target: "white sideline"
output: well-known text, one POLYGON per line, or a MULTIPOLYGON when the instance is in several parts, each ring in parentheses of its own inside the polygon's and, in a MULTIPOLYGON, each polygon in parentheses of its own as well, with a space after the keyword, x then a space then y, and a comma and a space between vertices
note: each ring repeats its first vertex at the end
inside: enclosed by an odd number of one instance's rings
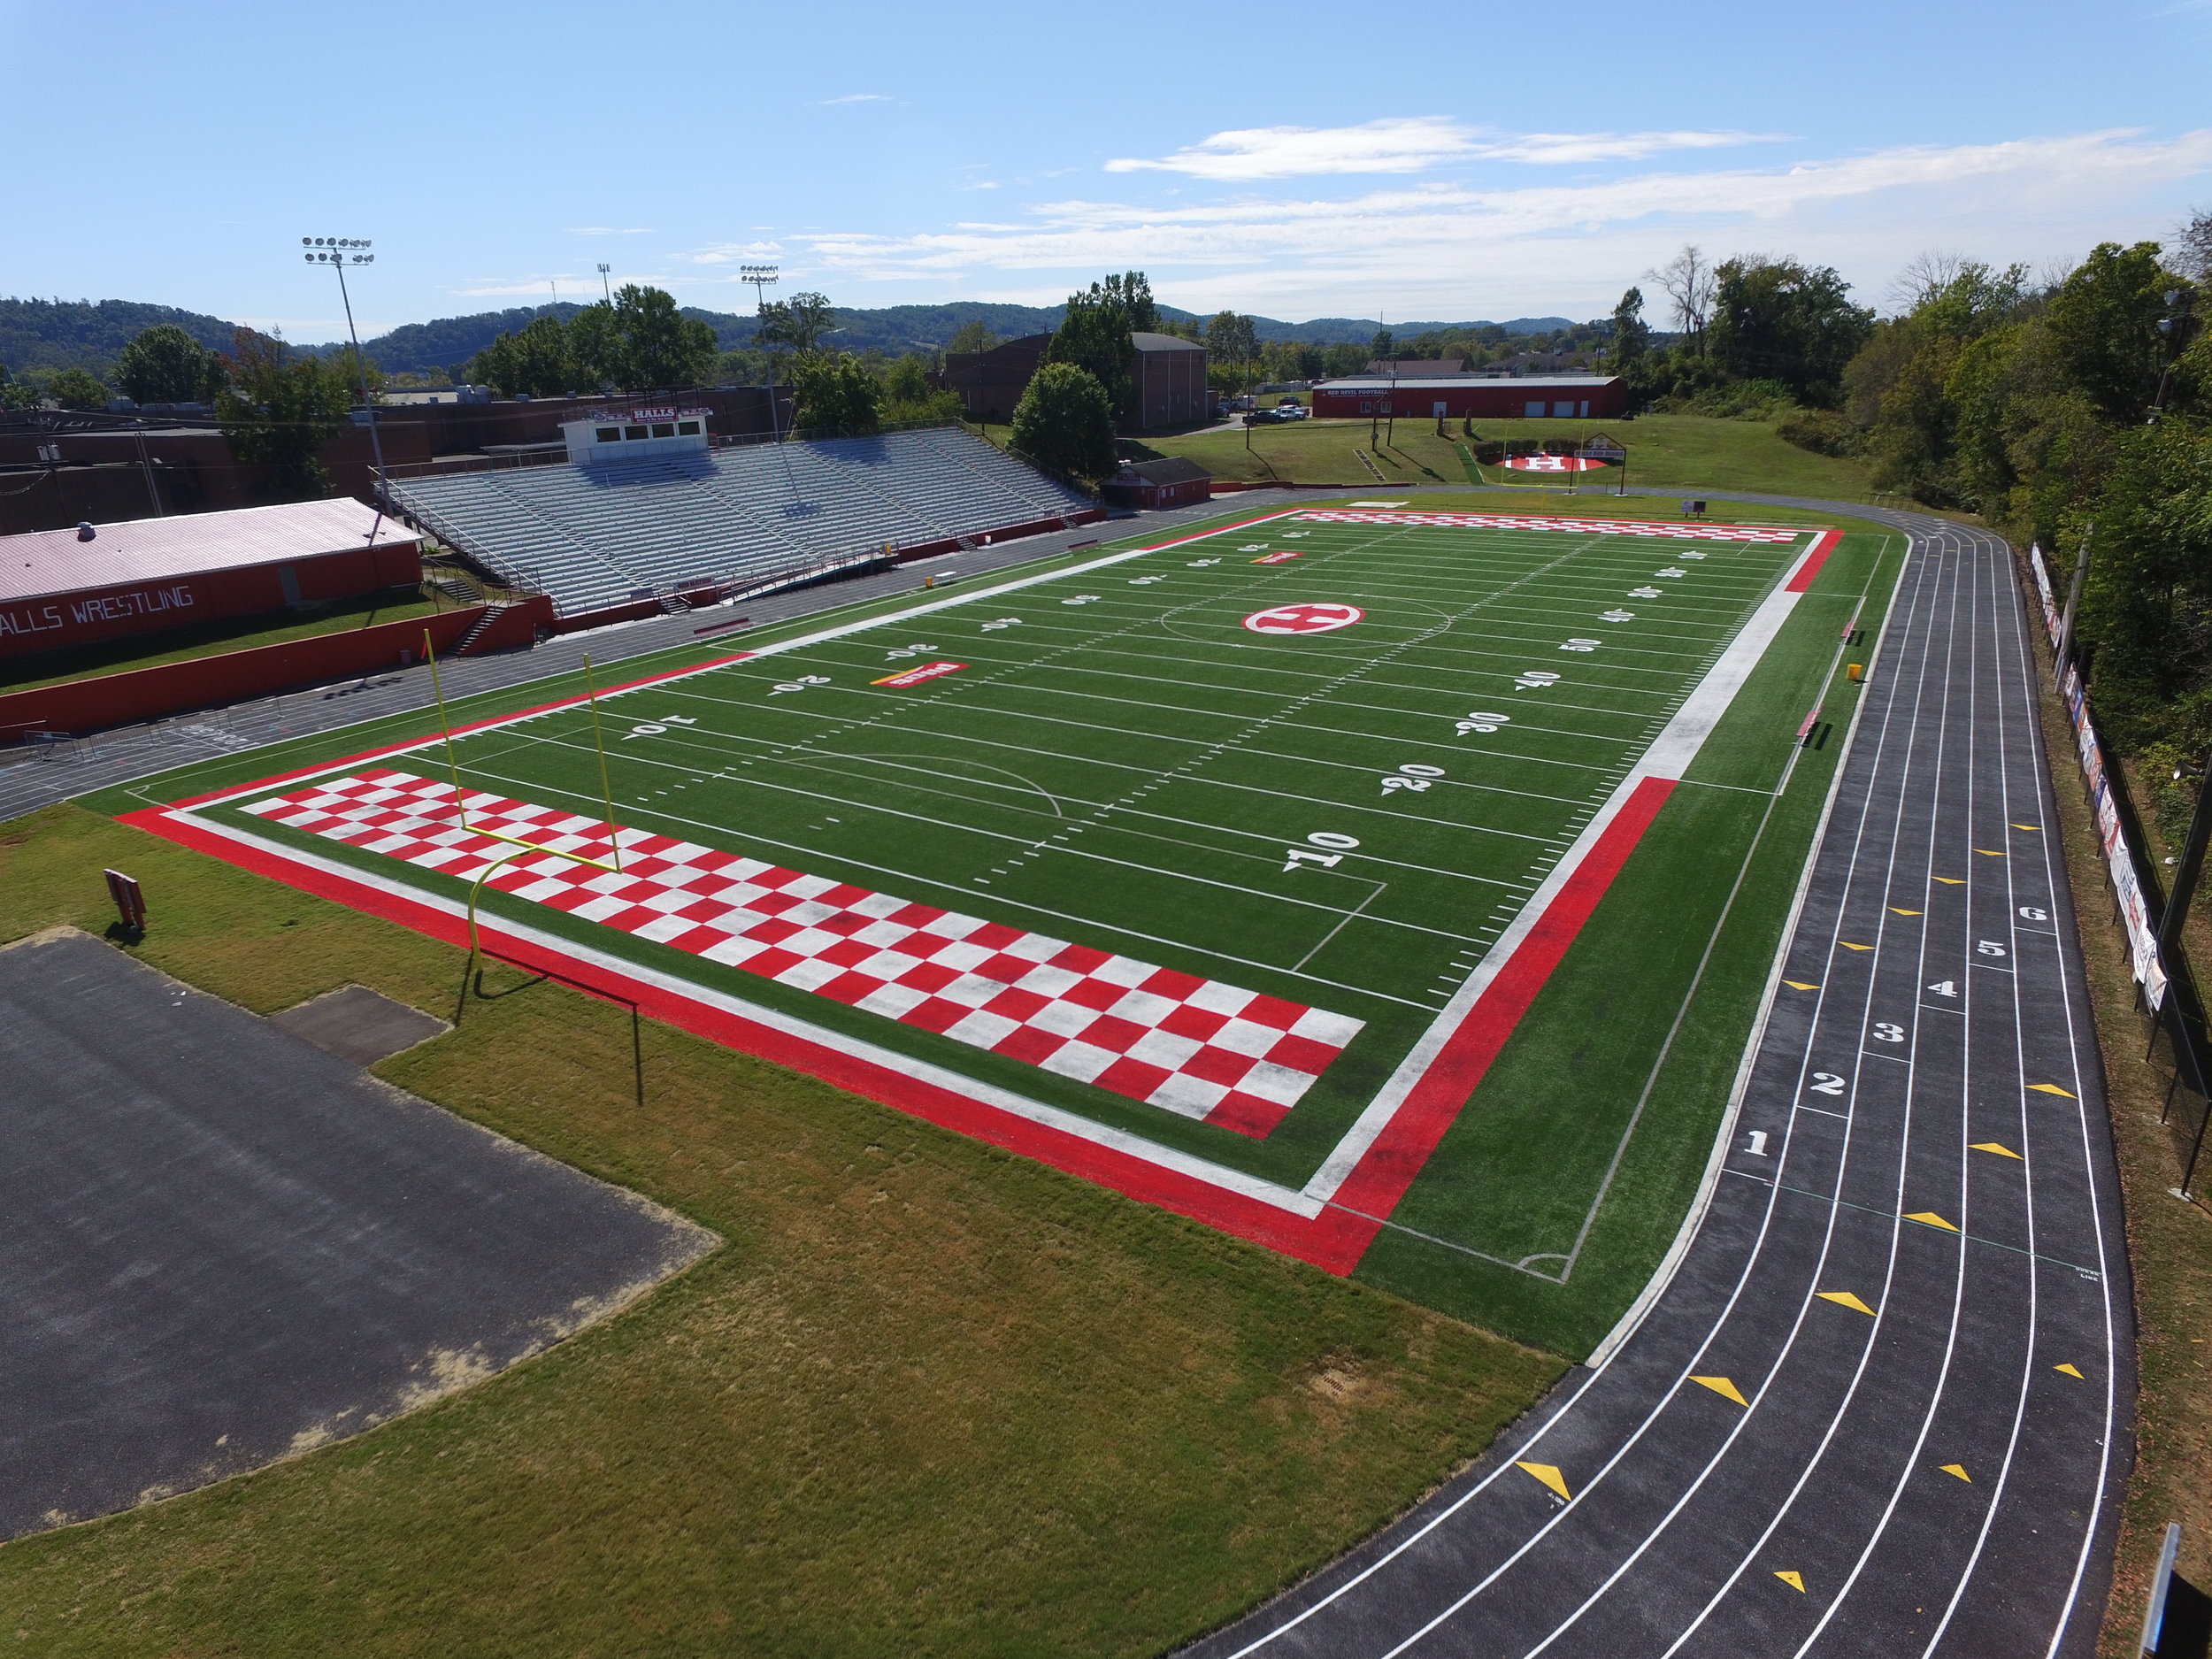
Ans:
MULTIPOLYGON (((1310 1219, 1319 1215, 1403 1105, 1418 1079, 1472 1010, 1515 948, 1533 929, 1641 781, 1647 777, 1681 778, 1801 598, 1786 586, 1814 551, 1809 545, 1772 578, 1769 593, 1634 766, 1630 770, 1302 1190, 1289 1188, 839 1033, 517 922, 501 920, 502 932, 836 1051, 906 1073, 955 1094, 1218 1188, 1310 1219)), ((762 647, 743 660, 772 656, 1095 570, 1310 511, 1293 506, 1262 517, 860 619, 762 647)), ((201 817, 200 813, 267 792, 266 779, 163 815, 225 838, 459 917, 465 907, 413 887, 201 817)), ((729 664, 725 661, 602 694, 608 697, 654 690, 729 664)), ((380 760, 436 748, 442 737, 380 751, 380 760)), ((286 781, 297 783, 345 771, 357 760, 294 774, 286 781)), ((471 728, 472 734, 534 719, 526 712, 471 728)))
POLYGON ((1616 788, 1402 1062, 1302 1190, 1310 1196, 1330 1201, 1393 1120, 1417 1084, 1464 1023, 1518 946, 1537 926, 1644 779, 1680 780, 1802 596, 1787 589, 1788 580, 1811 554, 1809 549, 1775 579, 1775 586, 1710 670, 1616 788))

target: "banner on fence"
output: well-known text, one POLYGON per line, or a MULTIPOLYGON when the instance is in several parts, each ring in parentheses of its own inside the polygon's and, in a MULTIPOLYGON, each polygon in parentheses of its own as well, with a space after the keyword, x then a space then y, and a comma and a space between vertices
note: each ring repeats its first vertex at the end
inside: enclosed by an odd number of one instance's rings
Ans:
POLYGON ((2101 843, 2129 943, 2132 971, 2148 1008, 2155 1013, 2162 1003, 2167 980, 2159 959, 2155 929, 2150 920, 2148 902, 2137 875, 2136 863, 2115 805, 2101 749, 2077 672, 2068 667, 2062 689, 2095 815, 2101 843))
POLYGON ((2046 561, 2038 544, 2032 543, 2030 560, 2049 638, 2055 644, 2060 630, 2060 617, 2055 603, 2054 589, 2050 580, 2046 561))

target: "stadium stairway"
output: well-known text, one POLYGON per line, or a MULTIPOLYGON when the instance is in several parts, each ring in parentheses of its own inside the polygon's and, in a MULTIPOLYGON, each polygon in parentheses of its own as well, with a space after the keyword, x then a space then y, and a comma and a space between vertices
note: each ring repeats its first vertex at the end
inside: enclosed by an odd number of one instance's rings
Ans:
POLYGON ((666 607, 688 590, 753 588, 894 547, 956 541, 965 545, 995 530, 1093 510, 1094 502, 956 427, 864 438, 738 446, 698 454, 390 480, 386 488, 393 509, 476 562, 511 588, 549 595, 563 618, 653 599, 666 607))

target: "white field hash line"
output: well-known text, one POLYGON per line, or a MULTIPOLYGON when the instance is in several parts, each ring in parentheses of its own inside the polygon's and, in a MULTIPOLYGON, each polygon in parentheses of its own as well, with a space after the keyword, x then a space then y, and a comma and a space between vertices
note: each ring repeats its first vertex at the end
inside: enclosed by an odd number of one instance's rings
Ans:
MULTIPOLYGON (((1304 1191, 1294 1193, 1134 1135, 1102 1130, 1087 1120, 929 1066, 933 1079, 958 1092, 1126 1151, 1158 1164, 1310 1217, 1319 1211, 1403 1102, 1411 1084, 1475 1004, 1504 958, 1533 926, 1643 777, 1678 774, 1687 766, 1787 618, 1797 595, 1783 591, 1780 579, 1807 556, 1801 545, 1770 581, 1767 596, 1738 629, 1717 663, 1673 714, 1636 768, 1623 779, 1563 857, 1552 862, 1551 871, 1453 1001, 1440 1011, 1382 1094, 1371 1102, 1304 1191)), ((744 660, 801 650, 836 639, 991 600, 1034 586, 1063 581, 1178 546, 1253 528, 1249 523, 1106 557, 1071 570, 1049 571, 888 613, 876 613, 827 630, 767 644, 744 660)), ((349 880, 365 880, 444 909, 455 908, 411 884, 393 882, 228 826, 205 816, 258 792, 257 783, 167 815, 293 859, 325 865, 349 880)), ((551 948, 599 959, 614 971, 661 982, 680 994, 701 995, 708 988, 511 922, 509 932, 539 937, 551 948)), ((826 1029, 716 994, 708 1000, 741 1009, 749 1017, 849 1053, 857 1045, 826 1029)), ((687 671, 641 686, 617 689, 602 701, 666 690, 671 685, 735 664, 722 664, 687 671)), ((547 710, 486 724, 479 731, 487 733, 540 718, 547 710)), ((437 748, 440 738, 384 750, 386 758, 437 748)), ((294 777, 297 783, 345 770, 345 762, 294 777)), ((1130 937, 1146 937, 1126 927, 1114 928, 1130 937)))
MULTIPOLYGON (((813 790, 788 790, 782 786, 774 786, 780 792, 799 794, 811 798, 822 800, 830 803, 864 810, 869 803, 846 796, 826 795, 813 790)), ((1221 832, 1222 826, 1201 826, 1193 824, 1187 820, 1157 814, 1141 813, 1135 815, 1154 818, 1157 821, 1172 824, 1179 827, 1197 829, 1209 827, 1217 833, 1221 832)), ((1125 867, 1136 868, 1175 879, 1186 873, 1181 872, 1161 869, 1157 866, 1125 860, 1107 860, 1121 864, 1125 867)), ((1438 871, 1429 866, 1413 865, 1402 860, 1387 860, 1378 858, 1377 862, 1391 864, 1397 867, 1411 869, 1432 874, 1457 875, 1464 872, 1438 871)), ((1206 882, 1210 885, 1217 885, 1249 894, 1255 891, 1239 883, 1215 883, 1203 877, 1193 877, 1193 879, 1206 882)), ((1188 848, 1195 847, 1197 850, 1205 850, 1204 847, 1174 837, 1147 837, 1150 839, 1159 839, 1166 841, 1169 844, 1183 846, 1188 848)), ((1244 833, 1250 839, 1271 842, 1279 841, 1279 837, 1263 834, 1256 832, 1240 832, 1230 831, 1233 833, 1244 833)), ((1491 826, 1471 826, 1479 833, 1513 834, 1517 833, 1495 829, 1491 826)), ((947 827, 941 819, 935 819, 924 815, 901 813, 896 815, 919 818, 920 821, 929 822, 947 827)), ((1373 814, 1378 809, 1353 804, 1349 810, 1373 814)), ((1340 682, 1349 674, 1357 674, 1358 664, 1356 659, 1352 667, 1347 671, 1347 674, 1339 676, 1340 682)), ((1050 850, 1049 847, 1041 843, 1033 843, 1029 849, 1033 851, 1050 850)), ((1345 803, 1311 803, 1316 804, 1331 805, 1340 810, 1345 809, 1345 803)), ((1541 870, 1554 860, 1548 858, 1539 862, 1535 868, 1541 870)), ((1103 855, 1084 852, 1079 856, 1092 858, 1103 858, 1103 855)), ((1393 923, 1392 918, 1376 917, 1375 920, 1389 925, 1404 925, 1393 923)), ((1527 580, 1541 576, 1544 566, 1536 572, 1532 572, 1527 580)), ((1523 835, 1522 839, 1539 840, 1544 839, 1523 835)), ((1158 782, 1157 779, 1149 787, 1157 788, 1158 782)), ((1003 869, 995 869, 994 873, 1004 873, 1003 869)), ((1561 556, 1563 559, 1573 557, 1571 553, 1561 556)), ((1486 602, 1486 599, 1475 602, 1478 606, 1486 602)), ((1232 786, 1228 787, 1251 788, 1251 786, 1232 786)), ((1332 935, 1341 928, 1331 930, 1332 935)), ((1128 805, 1129 802, 1123 802, 1118 804, 1128 805)), ((1560 562, 1554 560, 1553 568, 1560 562)), ((1311 952, 1308 952, 1307 959, 1310 959, 1311 952)), ((1233 849, 1216 849, 1229 850, 1234 856, 1233 849)), ((1452 935, 1463 938, 1464 934, 1452 935)), ((756 781, 766 782, 757 778, 756 781)), ((1206 781, 1218 781, 1211 780, 1202 780, 1206 781)), ((994 832, 994 839, 999 838, 994 832)), ((1285 792, 1266 792, 1280 794, 1285 792)), ((1395 813, 1387 816, 1397 817, 1395 813)), ((1420 930, 1425 931, 1442 931, 1439 930, 1420 930)), ((517 781, 511 779, 506 781, 517 781)), ((790 846, 794 843, 784 843, 790 846)), ((1375 659, 1370 658, 1371 663, 1375 659)))

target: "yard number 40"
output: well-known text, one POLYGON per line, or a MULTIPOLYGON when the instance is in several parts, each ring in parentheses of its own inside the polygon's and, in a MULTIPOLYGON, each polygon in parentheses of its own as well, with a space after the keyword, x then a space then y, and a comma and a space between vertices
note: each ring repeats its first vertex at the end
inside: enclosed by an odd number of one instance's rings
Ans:
POLYGON ((1340 863, 1344 852, 1356 848, 1362 843, 1356 838, 1337 833, 1323 831, 1311 833, 1307 838, 1312 848, 1294 847, 1286 849, 1286 861, 1283 868, 1286 872, 1296 870, 1302 864, 1310 864, 1330 868, 1340 863), (1323 849, 1331 850, 1315 850, 1311 849, 1323 849))

